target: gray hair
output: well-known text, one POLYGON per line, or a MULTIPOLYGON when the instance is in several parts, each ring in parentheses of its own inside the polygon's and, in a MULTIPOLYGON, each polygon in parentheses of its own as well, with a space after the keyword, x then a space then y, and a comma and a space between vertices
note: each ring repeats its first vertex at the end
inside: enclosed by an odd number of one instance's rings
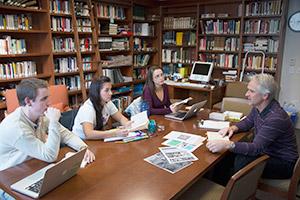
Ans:
POLYGON ((24 79, 19 83, 21 84, 17 85, 16 90, 19 103, 21 106, 25 106, 26 104, 24 100, 27 97, 32 100, 35 101, 35 100, 37 96, 37 90, 40 88, 48 88, 48 83, 44 80, 39 79, 35 78, 27 78, 29 79, 24 79))
POLYGON ((251 80, 253 80, 257 81, 258 85, 258 92, 264 95, 267 94, 269 94, 269 100, 270 100, 274 99, 278 88, 277 84, 273 76, 269 74, 256 74, 258 75, 254 75, 251 80))

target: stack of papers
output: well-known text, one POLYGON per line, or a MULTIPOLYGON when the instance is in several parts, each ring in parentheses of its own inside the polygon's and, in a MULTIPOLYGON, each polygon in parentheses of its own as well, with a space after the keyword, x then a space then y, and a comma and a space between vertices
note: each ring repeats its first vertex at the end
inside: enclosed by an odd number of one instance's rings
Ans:
POLYGON ((229 141, 229 137, 227 136, 223 137, 219 132, 209 132, 209 131, 205 134, 207 134, 207 139, 208 141, 219 140, 225 140, 229 141))
POLYGON ((198 135, 187 133, 176 131, 171 131, 170 133, 165 136, 164 135, 164 139, 168 139, 161 144, 171 147, 176 147, 180 149, 186 150, 192 152, 204 143, 202 142, 207 138, 198 135))
POLYGON ((230 126, 230 122, 225 121, 221 121, 207 120, 203 120, 198 124, 199 128, 212 129, 220 130, 221 129, 226 128, 230 126))
POLYGON ((129 132, 127 136, 121 137, 116 137, 106 138, 105 137, 104 142, 108 142, 121 141, 125 143, 126 143, 139 140, 145 139, 149 137, 150 136, 146 135, 148 134, 141 131, 136 131, 134 132, 129 132))
POLYGON ((160 152, 153 155, 144 159, 146 161, 153 165, 158 167, 169 172, 173 174, 190 165, 195 161, 199 159, 195 156, 195 155, 188 151, 176 148, 177 147, 160 147, 160 152))

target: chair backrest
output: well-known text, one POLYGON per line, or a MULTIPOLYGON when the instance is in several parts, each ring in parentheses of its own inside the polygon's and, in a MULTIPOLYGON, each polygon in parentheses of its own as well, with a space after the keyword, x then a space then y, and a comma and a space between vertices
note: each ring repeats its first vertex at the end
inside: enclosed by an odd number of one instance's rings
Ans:
POLYGON ((232 97, 241 98, 245 99, 246 98, 245 95, 247 91, 247 83, 245 82, 231 82, 227 83, 225 94, 225 97, 232 97))
POLYGON ((245 200, 255 196, 256 191, 259 179, 260 178, 264 168, 267 160, 270 157, 266 155, 263 155, 252 162, 243 168, 233 175, 226 186, 221 198, 223 200, 245 200))
MULTIPOLYGON (((65 85, 52 85, 50 86, 49 87, 49 94, 50 94, 49 98, 49 102, 51 106, 58 108, 62 111, 64 111, 68 110, 69 101, 68 100, 68 91, 65 85)), ((19 107, 19 104, 16 92, 16 89, 9 89, 5 91, 6 104, 7 108, 7 114, 11 113, 12 112, 18 107, 19 107)))
POLYGON ((300 157, 299 157, 295 165, 294 170, 293 176, 291 177, 288 193, 288 200, 290 200, 295 199, 298 189, 298 187, 300 187, 299 183, 300 177, 300 157))

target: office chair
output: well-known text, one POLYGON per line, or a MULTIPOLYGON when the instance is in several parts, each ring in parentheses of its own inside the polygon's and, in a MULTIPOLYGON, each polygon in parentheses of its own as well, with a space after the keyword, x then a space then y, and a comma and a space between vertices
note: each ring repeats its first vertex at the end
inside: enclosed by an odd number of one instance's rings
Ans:
POLYGON ((244 200, 254 198, 256 191, 259 179, 262 173, 265 166, 267 160, 270 156, 263 155, 252 162, 240 170, 231 177, 229 181, 225 187, 206 179, 202 178, 189 188, 183 195, 178 198, 184 200, 220 200, 218 199, 225 200, 244 200))
POLYGON ((256 197, 263 200, 266 199, 270 199, 275 200, 278 196, 280 199, 284 199, 291 200, 300 199, 300 182, 299 184, 300 176, 300 158, 298 158, 294 168, 294 172, 291 178, 292 179, 261 179, 258 186, 258 189, 256 197))

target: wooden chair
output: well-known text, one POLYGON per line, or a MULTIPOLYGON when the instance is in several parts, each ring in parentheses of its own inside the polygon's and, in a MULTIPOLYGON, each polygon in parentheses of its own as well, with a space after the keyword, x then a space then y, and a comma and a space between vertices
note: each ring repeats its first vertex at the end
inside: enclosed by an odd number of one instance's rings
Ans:
POLYGON ((299 184, 300 176, 300 159, 299 157, 294 168, 294 172, 292 177, 290 178, 292 179, 261 179, 259 183, 258 190, 256 197, 259 199, 270 199, 275 200, 278 196, 282 199, 295 200, 296 198, 300 199, 300 182, 299 184))
MULTIPOLYGON (((50 105, 58 109, 62 112, 66 111, 70 109, 69 106, 68 91, 65 85, 52 85, 50 86, 49 87, 49 95, 50 93, 49 99, 50 105)), ((19 107, 19 103, 17 98, 16 89, 9 89, 5 91, 6 103, 7 109, 6 114, 8 114, 12 112, 18 107, 19 107)))
POLYGON ((186 200, 197 200, 195 199, 204 200, 219 200, 217 199, 226 200, 243 200, 250 199, 255 197, 256 189, 257 189, 258 181, 262 173, 265 166, 267 160, 270 156, 263 155, 252 162, 243 168, 233 175, 225 187, 203 178, 198 181, 187 190, 183 195, 179 197, 179 199, 186 200))

